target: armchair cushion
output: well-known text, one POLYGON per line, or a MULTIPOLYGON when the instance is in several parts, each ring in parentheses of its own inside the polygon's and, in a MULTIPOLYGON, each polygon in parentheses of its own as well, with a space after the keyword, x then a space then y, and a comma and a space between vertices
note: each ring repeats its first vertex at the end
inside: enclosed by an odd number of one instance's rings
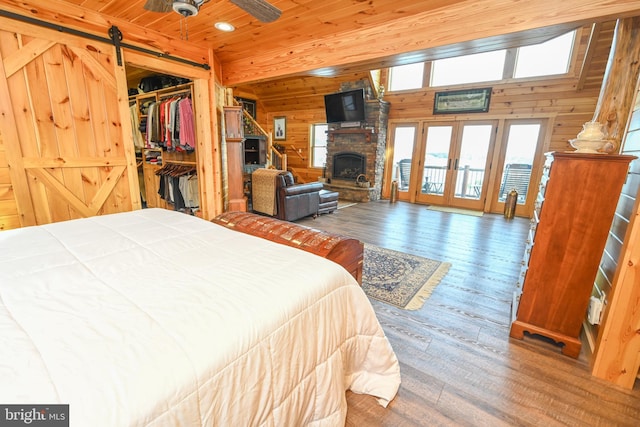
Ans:
POLYGON ((289 196, 296 195, 313 192, 318 192, 323 189, 322 183, 318 182, 311 182, 309 183, 303 183, 299 184, 291 185, 287 187, 282 187, 282 192, 285 196, 289 196))

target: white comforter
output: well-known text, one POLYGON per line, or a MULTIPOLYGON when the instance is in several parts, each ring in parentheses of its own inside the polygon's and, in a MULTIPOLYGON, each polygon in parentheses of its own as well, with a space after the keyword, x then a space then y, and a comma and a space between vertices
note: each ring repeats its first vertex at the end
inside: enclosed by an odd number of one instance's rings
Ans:
POLYGON ((394 397, 400 382, 399 364, 363 291, 346 271, 333 262, 302 251, 229 230, 201 219, 161 209, 150 209, 0 232, 0 403, 40 404, 69 403, 71 426, 184 425, 264 426, 343 425, 346 414, 345 389, 372 395, 384 406, 394 397))

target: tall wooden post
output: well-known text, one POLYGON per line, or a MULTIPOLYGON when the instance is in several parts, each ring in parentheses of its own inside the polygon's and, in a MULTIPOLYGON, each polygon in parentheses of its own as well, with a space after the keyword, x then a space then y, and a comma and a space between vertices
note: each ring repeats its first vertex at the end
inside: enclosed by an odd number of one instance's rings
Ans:
POLYGON ((625 130, 629 112, 635 96, 636 83, 638 79, 640 67, 640 17, 618 19, 616 26, 614 37, 598 100, 592 121, 602 123, 609 139, 614 141, 615 147, 610 147, 609 152, 619 150, 621 138, 625 130))

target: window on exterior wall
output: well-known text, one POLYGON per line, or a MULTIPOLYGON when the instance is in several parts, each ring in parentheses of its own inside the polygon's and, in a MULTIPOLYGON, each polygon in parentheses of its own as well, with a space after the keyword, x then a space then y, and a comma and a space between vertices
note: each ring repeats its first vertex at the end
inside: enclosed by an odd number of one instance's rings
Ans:
POLYGON ((575 44, 576 31, 572 31, 541 44, 509 49, 514 54, 508 54, 506 50, 501 50, 437 60, 389 68, 389 91, 419 89, 423 87, 424 74, 430 71, 429 76, 430 80, 429 86, 436 87, 504 80, 514 78, 525 78, 564 74, 568 72, 573 48, 575 44), (425 71, 425 64, 430 65, 425 71))
POLYGON ((515 78, 521 78, 563 74, 568 72, 575 35, 575 31, 568 33, 543 43, 519 48, 516 60, 514 75, 515 78))
POLYGON ((499 51, 488 52, 433 61, 432 63, 431 86, 442 86, 500 80, 503 80, 503 71, 506 54, 506 50, 497 50, 499 51))
POLYGON ((421 88, 423 85, 424 67, 425 63, 421 62, 420 63, 410 64, 391 68, 389 74, 389 91, 395 91, 417 89, 421 88))
POLYGON ((327 146, 327 138, 328 124, 312 124, 310 131, 310 141, 311 145, 310 149, 311 155, 311 167, 323 168, 326 164, 327 146))

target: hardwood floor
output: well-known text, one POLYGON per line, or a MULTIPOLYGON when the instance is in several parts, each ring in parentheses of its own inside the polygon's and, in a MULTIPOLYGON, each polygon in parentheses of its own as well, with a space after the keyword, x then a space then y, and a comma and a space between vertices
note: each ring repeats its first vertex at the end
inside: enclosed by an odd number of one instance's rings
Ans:
POLYGON ((402 384, 397 396, 386 409, 378 405, 374 398, 347 392, 348 407, 347 426, 561 426, 638 426, 640 422, 640 380, 632 392, 590 376, 586 343, 578 360, 560 354, 559 347, 540 338, 526 336, 522 341, 509 338, 511 300, 518 274, 529 222, 521 217, 507 220, 501 215, 486 214, 480 217, 431 211, 426 206, 381 201, 355 205, 315 219, 305 218, 297 223, 358 238, 363 242, 451 263, 451 269, 420 311, 406 311, 373 300, 372 304, 401 364, 402 384))

